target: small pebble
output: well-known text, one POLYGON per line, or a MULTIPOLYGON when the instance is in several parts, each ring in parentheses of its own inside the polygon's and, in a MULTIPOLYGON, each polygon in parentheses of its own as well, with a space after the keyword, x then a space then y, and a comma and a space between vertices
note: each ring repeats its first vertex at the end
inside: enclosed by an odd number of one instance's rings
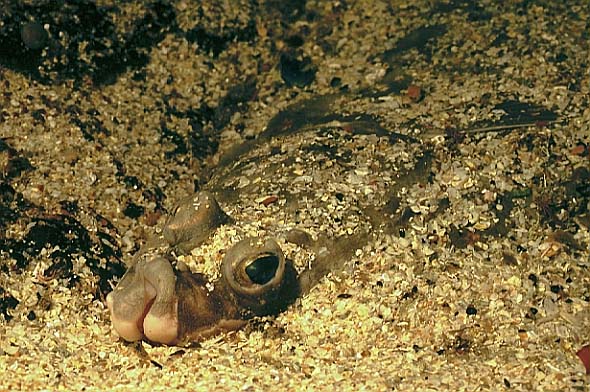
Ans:
POLYGON ((413 84, 409 86, 408 87, 406 93, 409 99, 410 98, 413 102, 417 102, 421 100, 423 96, 423 94, 422 89, 418 86, 413 84))
POLYGON ((28 49, 33 50, 38 50, 43 48, 46 44, 48 38, 48 34, 43 25, 37 22, 28 22, 23 25, 21 29, 21 38, 23 43, 28 49))

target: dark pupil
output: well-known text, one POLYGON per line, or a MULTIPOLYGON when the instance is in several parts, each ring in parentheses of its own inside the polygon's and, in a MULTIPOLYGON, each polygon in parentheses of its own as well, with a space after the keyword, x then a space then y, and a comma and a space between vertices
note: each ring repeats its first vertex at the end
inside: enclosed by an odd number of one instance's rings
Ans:
POLYGON ((266 284, 274 277, 278 267, 279 261, 277 257, 273 255, 268 255, 259 258, 255 260, 246 267, 245 270, 246 273, 252 282, 258 284, 266 284))

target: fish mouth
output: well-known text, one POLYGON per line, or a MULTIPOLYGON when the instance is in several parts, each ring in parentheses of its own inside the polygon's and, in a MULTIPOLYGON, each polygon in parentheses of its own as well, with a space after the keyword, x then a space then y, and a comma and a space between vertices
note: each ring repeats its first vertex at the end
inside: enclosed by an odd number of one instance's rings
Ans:
POLYGON ((149 282, 144 281, 142 287, 132 286, 131 289, 125 290, 116 289, 107 295, 107 306, 110 312, 112 323, 118 335, 123 339, 130 342, 140 340, 144 337, 144 321, 151 309, 157 295, 155 288, 149 282), (141 298, 132 302, 129 298, 141 298), (143 294, 138 294, 136 290, 142 290, 143 294))
POLYGON ((158 293, 156 287, 149 282, 146 282, 145 289, 146 295, 144 303, 144 312, 141 319, 141 329, 145 338, 151 342, 161 344, 172 345, 176 343, 178 339, 178 302, 176 294, 166 300, 162 299, 161 292, 158 293))
POLYGON ((172 344, 176 341, 178 333, 178 324, 176 312, 177 306, 176 302, 170 305, 171 312, 158 312, 156 304, 158 300, 158 294, 156 288, 148 281, 144 279, 142 300, 135 303, 126 303, 123 298, 116 298, 120 293, 112 292, 107 295, 107 305, 111 314, 112 323, 117 334, 123 339, 130 342, 136 341, 144 339, 154 343, 163 344, 172 344))
POLYGON ((155 288, 147 281, 145 281, 145 291, 143 311, 137 319, 136 322, 137 329, 141 332, 142 335, 145 335, 144 322, 150 311, 156 299, 157 294, 155 288))

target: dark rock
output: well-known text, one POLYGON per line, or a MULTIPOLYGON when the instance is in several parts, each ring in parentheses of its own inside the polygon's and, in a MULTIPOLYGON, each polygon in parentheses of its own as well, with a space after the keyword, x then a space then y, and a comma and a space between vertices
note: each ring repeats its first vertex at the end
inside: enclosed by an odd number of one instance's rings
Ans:
POLYGON ((14 309, 20 302, 8 292, 1 287, 0 288, 0 312, 4 317, 5 321, 9 321, 14 317, 10 314, 10 310, 14 309))
POLYGON ((144 214, 144 207, 143 207, 132 202, 128 202, 128 203, 123 212, 125 216, 129 217, 133 219, 137 219, 138 218, 144 214))
POLYGON ((316 69, 309 58, 305 57, 301 60, 300 60, 289 54, 285 53, 281 55, 279 65, 282 78, 288 86, 296 86, 301 88, 309 85, 315 80, 316 69))
POLYGON ((48 38, 48 34, 43 25, 37 22, 30 22, 24 24, 21 29, 21 38, 23 43, 28 49, 33 50, 37 50, 42 49, 46 45, 48 38))

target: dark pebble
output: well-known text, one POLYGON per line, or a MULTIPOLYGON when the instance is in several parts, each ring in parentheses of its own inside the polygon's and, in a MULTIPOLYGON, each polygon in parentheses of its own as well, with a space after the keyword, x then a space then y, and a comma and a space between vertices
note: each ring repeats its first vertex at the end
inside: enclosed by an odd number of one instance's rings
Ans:
POLYGON ((19 301, 1 287, 0 288, 0 312, 3 316, 5 321, 9 321, 14 317, 10 314, 10 310, 15 309, 19 302, 19 301))
POLYGON ((559 293, 562 291, 563 291, 563 287, 560 285, 551 285, 550 288, 551 292, 558 294, 559 293))
POLYGON ((37 22, 28 22, 23 25, 21 29, 21 38, 24 45, 29 49, 34 50, 38 50, 43 48, 46 44, 48 37, 47 31, 44 29, 43 25, 37 22))
POLYGON ((305 58, 300 61, 296 58, 288 54, 282 54, 280 58, 280 72, 282 78, 288 86, 296 86, 301 88, 307 86, 315 80, 316 69, 309 58, 305 58))
POLYGON ((534 274, 530 274, 528 277, 529 280, 535 285, 536 285, 538 281, 538 277, 534 274))
POLYGON ((126 216, 130 218, 135 219, 143 215, 144 213, 144 209, 143 207, 132 202, 129 202, 123 212, 125 216, 126 216))
POLYGON ((137 189, 141 188, 142 185, 140 180, 135 176, 131 176, 127 175, 123 177, 123 182, 129 187, 134 188, 132 189, 137 189))
POLYGON ((477 309, 473 306, 471 305, 467 307, 466 311, 467 315, 476 315, 477 313, 477 309))
POLYGON ((340 87, 342 83, 342 81, 340 77, 333 77, 330 82, 330 86, 334 88, 340 87))

